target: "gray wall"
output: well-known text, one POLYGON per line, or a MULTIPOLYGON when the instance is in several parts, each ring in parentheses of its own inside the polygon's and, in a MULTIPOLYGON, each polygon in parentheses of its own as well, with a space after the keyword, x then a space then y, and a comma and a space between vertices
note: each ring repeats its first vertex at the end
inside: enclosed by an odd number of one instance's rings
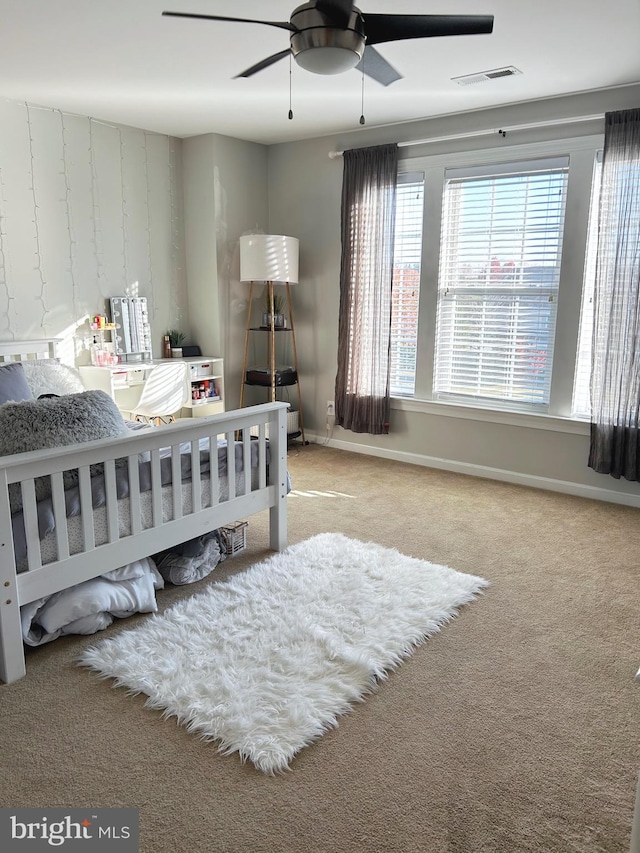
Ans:
POLYGON ((239 282, 239 237, 246 233, 266 233, 268 228, 267 185, 267 147, 215 134, 210 134, 183 140, 185 199, 185 222, 189 308, 193 338, 206 354, 225 357, 225 389, 227 409, 237 406, 239 398, 246 317, 248 286, 239 282))
POLYGON ((88 326, 89 316, 105 312, 107 297, 117 295, 147 296, 153 333, 154 354, 160 355, 162 333, 180 323, 188 330, 182 220, 182 172, 179 139, 9 101, 0 102, 0 339, 12 341, 61 335, 65 359, 79 363, 89 361, 85 341, 91 339, 88 326))
POLYGON ((225 357, 227 408, 238 403, 247 290, 239 280, 238 238, 243 233, 268 231, 267 180, 267 149, 263 146, 214 134, 183 140, 10 101, 0 103, 0 340, 20 340, 56 336, 64 339, 61 351, 66 362, 88 363, 89 317, 106 311, 108 296, 135 295, 148 297, 154 355, 161 356, 161 336, 172 326, 184 330, 188 342, 200 344, 203 353, 225 357))
MULTIPOLYGON (((510 144, 566 138, 603 132, 602 119, 571 125, 570 118, 603 114, 607 111, 640 105, 640 85, 597 93, 550 100, 389 127, 358 131, 347 135, 276 145, 269 147, 269 229, 301 239, 300 284, 295 290, 298 342, 305 421, 308 431, 325 439, 326 402, 334 396, 338 319, 340 256, 340 212, 342 160, 327 157, 330 151, 394 141, 415 140, 495 129, 491 135, 400 149, 402 157, 495 147, 499 128, 549 121, 558 122, 552 127, 507 132, 507 140, 510 144)), ((363 436, 336 427, 331 437, 332 445, 440 467, 640 505, 640 486, 593 473, 586 465, 588 450, 588 425, 569 426, 567 432, 557 423, 546 429, 542 420, 531 426, 531 419, 514 417, 505 422, 493 422, 433 412, 433 405, 420 412, 411 404, 398 404, 392 411, 390 436, 379 437, 363 436)))

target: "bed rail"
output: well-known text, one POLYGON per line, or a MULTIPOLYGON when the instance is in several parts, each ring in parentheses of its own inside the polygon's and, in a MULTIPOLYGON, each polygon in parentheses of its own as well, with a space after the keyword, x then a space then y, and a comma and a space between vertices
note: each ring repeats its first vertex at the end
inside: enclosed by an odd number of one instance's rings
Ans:
POLYGON ((20 606, 160 551, 257 512, 270 509, 270 547, 277 551, 286 547, 287 526, 286 511, 287 478, 286 465, 286 403, 269 403, 132 433, 127 436, 0 458, 0 677, 6 684, 26 674, 20 619, 20 606), (52 511, 55 521, 56 559, 42 562, 35 483, 40 477, 50 478, 52 511), (64 472, 77 470, 83 547, 72 554, 68 537, 64 472), (93 523, 92 467, 98 464, 103 472, 108 541, 97 545, 93 523), (26 569, 18 565, 14 543, 15 516, 11 514, 11 498, 16 483, 20 486, 26 543, 26 569), (129 533, 121 535, 118 519, 119 511, 115 469, 121 464, 127 467, 129 533), (141 520, 141 459, 150 464, 151 521, 144 525, 141 520), (168 459, 161 459, 161 449, 170 448, 171 512, 163 514, 162 491, 165 486, 161 469, 168 459), (225 499, 219 500, 218 437, 226 438, 226 470, 225 499), (202 502, 201 453, 203 446, 208 448, 210 504, 202 502), (190 449, 190 472, 183 474, 180 447, 186 442, 190 449), (257 454, 257 468, 251 478, 251 458, 257 454), (189 493, 188 509, 184 511, 184 489, 189 493))

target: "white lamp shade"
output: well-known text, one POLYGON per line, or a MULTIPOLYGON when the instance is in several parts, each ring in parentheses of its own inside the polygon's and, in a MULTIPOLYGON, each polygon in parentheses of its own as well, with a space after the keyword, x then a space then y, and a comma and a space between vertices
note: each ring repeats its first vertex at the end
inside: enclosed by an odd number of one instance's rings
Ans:
POLYGON ((240 237, 240 280, 244 282, 265 282, 294 284, 298 282, 299 254, 299 239, 287 236, 254 234, 240 237))

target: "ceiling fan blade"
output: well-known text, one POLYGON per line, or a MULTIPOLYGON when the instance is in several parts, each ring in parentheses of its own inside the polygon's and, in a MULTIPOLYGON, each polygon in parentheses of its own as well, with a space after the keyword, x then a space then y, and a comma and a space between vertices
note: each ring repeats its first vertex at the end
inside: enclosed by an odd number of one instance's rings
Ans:
POLYGON ((370 14, 363 13, 367 44, 373 45, 396 40, 458 35, 487 34, 492 32, 494 19, 493 15, 416 15, 370 14))
POLYGON ((168 11, 163 11, 161 15, 166 16, 211 20, 238 22, 246 22, 267 25, 287 30, 293 32, 298 32, 297 28, 288 22, 279 22, 250 19, 210 15, 194 13, 188 13, 168 11))
POLYGON ((398 73, 376 49, 370 45, 366 45, 363 57, 358 64, 356 68, 381 84, 387 86, 396 81, 402 79, 402 75, 398 73))
POLYGON ((252 66, 241 73, 235 76, 234 80, 241 77, 249 77, 258 72, 270 66, 291 53, 290 49, 287 49, 270 56, 258 63, 252 66))
POLYGON ((338 28, 346 29, 349 23, 354 4, 352 0, 317 0, 315 9, 323 15, 328 25, 332 25, 338 28))

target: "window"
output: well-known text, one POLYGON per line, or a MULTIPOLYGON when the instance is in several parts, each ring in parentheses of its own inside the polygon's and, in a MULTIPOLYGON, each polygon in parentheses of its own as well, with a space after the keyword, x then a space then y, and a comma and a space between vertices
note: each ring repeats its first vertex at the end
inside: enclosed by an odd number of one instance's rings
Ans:
POLYGON ((569 157, 561 157, 535 161, 445 170, 433 391, 437 398, 458 401, 486 402, 491 406, 545 410, 549 403, 551 382, 569 157))
POLYGON ((593 310, 598 232, 598 213, 602 171, 602 151, 598 151, 595 161, 590 210, 587 250, 585 260, 583 295, 580 322, 580 330, 577 355, 572 408, 572 417, 589 419, 591 414, 590 389, 592 338, 594 314, 593 310))
POLYGON ((396 200, 395 238, 392 286, 391 348, 390 355, 390 387, 392 395, 413 395, 415 390, 416 358, 418 334, 418 318, 421 266, 424 197, 424 180, 422 174, 406 173, 399 176, 396 200))
POLYGON ((436 154, 401 160, 398 175, 391 341, 391 392, 399 409, 436 412, 445 405, 474 407, 474 417, 502 421, 512 412, 579 420, 589 418, 590 357, 600 163, 594 164, 604 141, 601 135, 436 154))

